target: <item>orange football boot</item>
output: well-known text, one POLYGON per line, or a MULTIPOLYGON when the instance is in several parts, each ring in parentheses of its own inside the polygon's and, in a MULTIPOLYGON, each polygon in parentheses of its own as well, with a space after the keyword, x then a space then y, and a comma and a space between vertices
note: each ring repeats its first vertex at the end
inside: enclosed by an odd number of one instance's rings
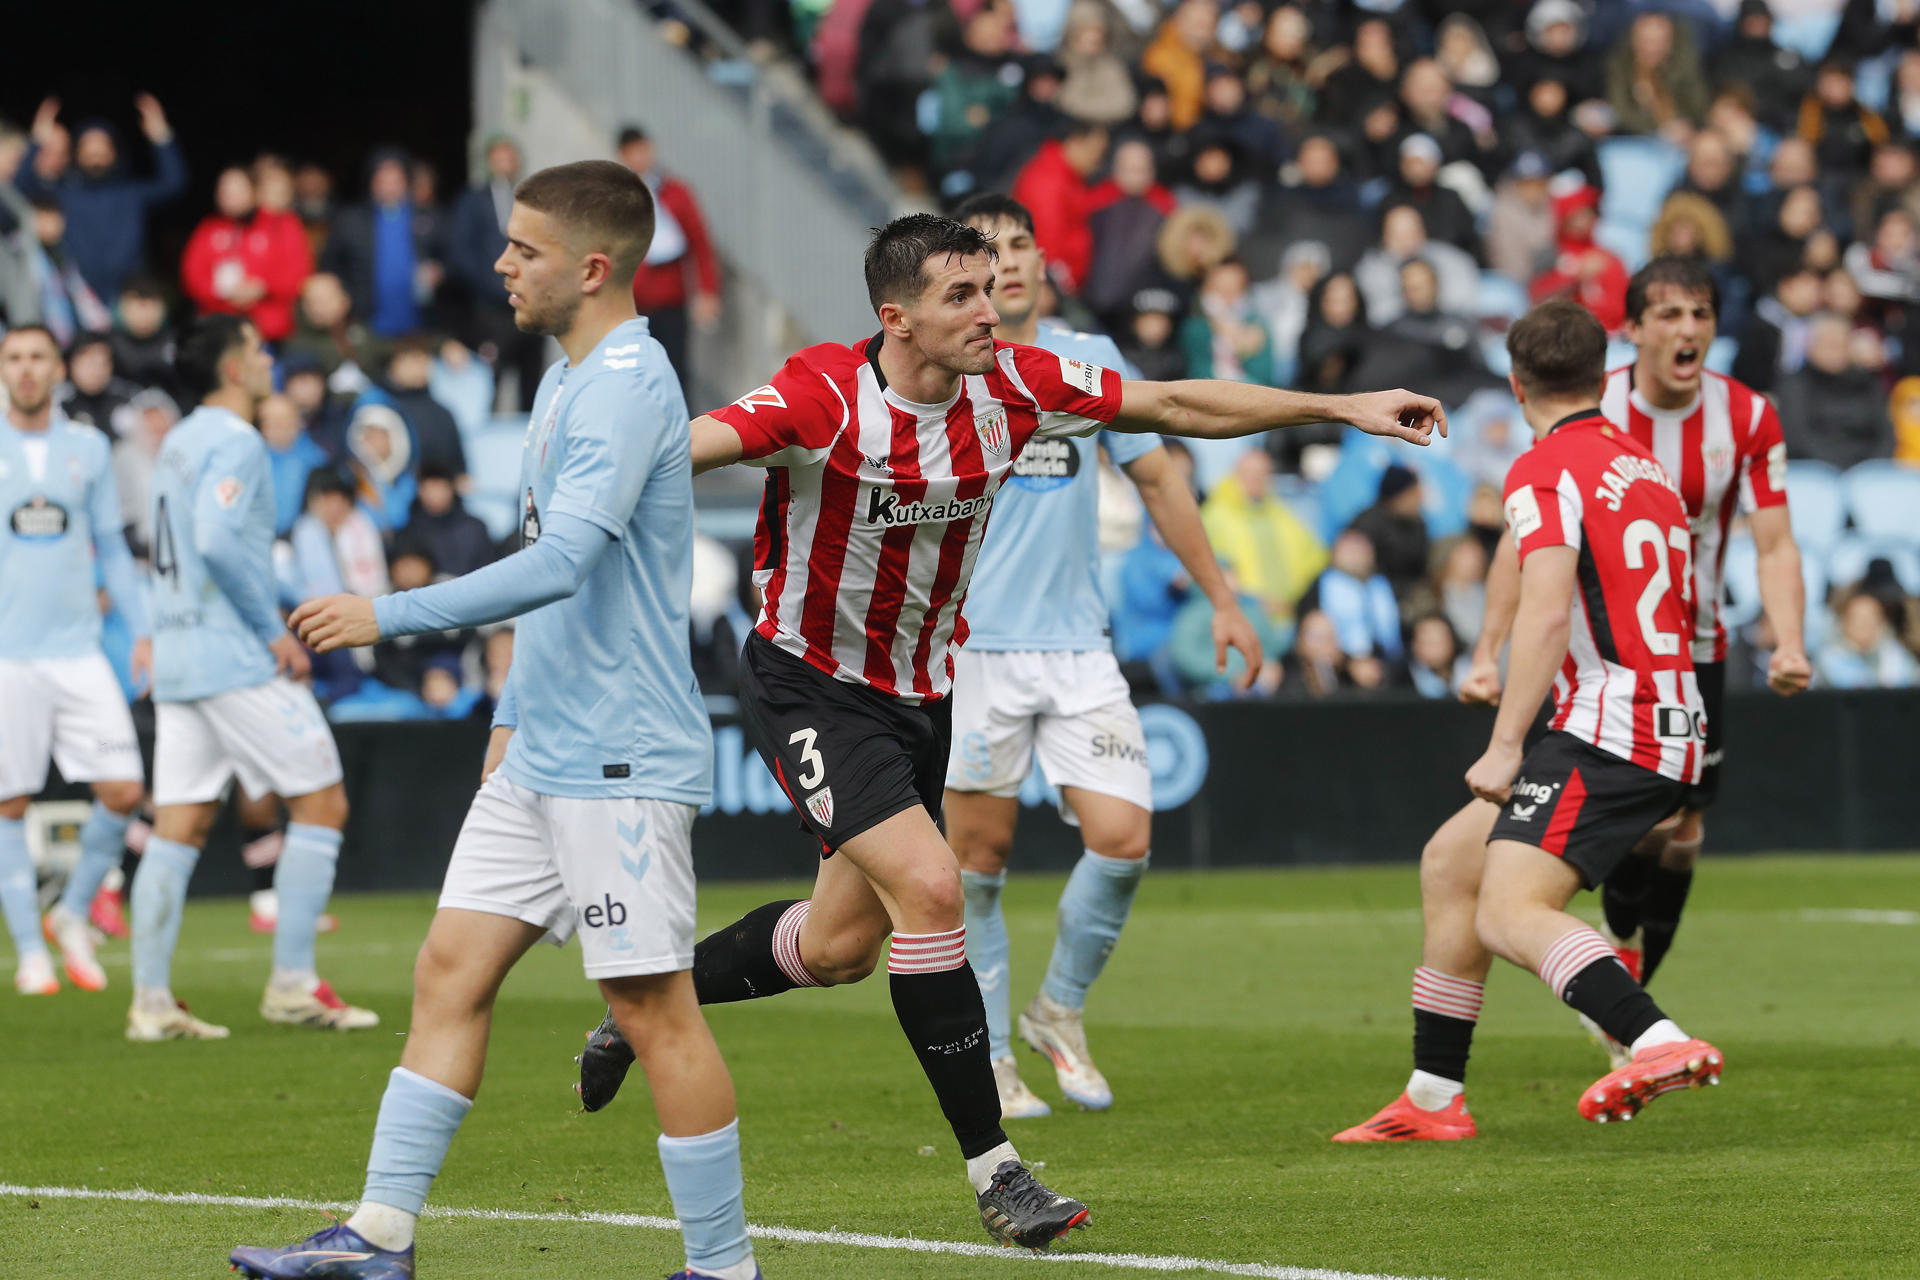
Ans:
POLYGON ((1627 1065, 1609 1072, 1580 1095, 1578 1109, 1583 1118, 1600 1123, 1629 1120, 1657 1096, 1679 1089, 1696 1089, 1704 1085, 1717 1085, 1724 1061, 1722 1053, 1711 1044, 1697 1038, 1649 1047, 1634 1056, 1627 1065))
POLYGON ((1367 1142, 1433 1140, 1458 1140, 1476 1137, 1477 1129, 1461 1094, 1442 1110, 1432 1111, 1417 1107, 1404 1092, 1401 1096, 1367 1121, 1334 1135, 1332 1142, 1367 1142))

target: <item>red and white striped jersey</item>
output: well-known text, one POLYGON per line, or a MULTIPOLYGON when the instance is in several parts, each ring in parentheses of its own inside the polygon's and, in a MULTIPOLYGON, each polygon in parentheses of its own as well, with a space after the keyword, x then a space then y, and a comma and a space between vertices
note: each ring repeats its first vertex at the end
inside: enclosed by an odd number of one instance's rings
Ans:
POLYGON ((769 468, 756 536, 755 580, 765 597, 757 632, 825 673, 916 703, 944 697, 951 687, 951 650, 966 640, 961 611, 995 494, 1030 438, 1087 434, 1113 422, 1122 400, 1120 373, 1033 347, 996 342, 994 366, 985 374, 964 376, 953 397, 941 404, 914 404, 887 387, 878 365, 879 336, 864 344, 813 346, 792 356, 770 383, 711 415, 738 431, 747 463, 769 468))
POLYGON ((1553 727, 1668 778, 1697 783, 1702 769, 1706 723, 1689 644, 1694 616, 1691 596, 1693 543, 1676 487, 1653 456, 1594 411, 1570 416, 1513 464, 1506 481, 1505 511, 1521 560, 1544 547, 1570 546, 1579 552, 1568 652, 1555 682, 1553 727))
POLYGON ((1767 399, 1739 382, 1711 372, 1703 373, 1700 394, 1689 407, 1673 411, 1657 410, 1635 389, 1632 365, 1610 372, 1600 405, 1605 416, 1649 450, 1677 482, 1694 538, 1694 602, 1693 659, 1701 663, 1725 661, 1726 635, 1721 619, 1724 562, 1736 503, 1743 512, 1786 504, 1785 476, 1787 456, 1778 417, 1767 399))

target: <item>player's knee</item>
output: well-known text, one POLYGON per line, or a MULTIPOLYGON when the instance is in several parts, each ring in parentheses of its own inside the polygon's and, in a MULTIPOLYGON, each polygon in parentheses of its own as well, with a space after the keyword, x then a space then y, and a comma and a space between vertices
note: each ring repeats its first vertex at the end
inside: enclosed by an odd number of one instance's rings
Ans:
POLYGON ((324 827, 336 830, 344 829, 348 814, 348 804, 343 784, 337 783, 327 789, 288 801, 289 820, 305 825, 324 827))
POLYGON ((1477 849, 1466 846, 1450 823, 1435 833, 1423 848, 1420 864, 1420 880, 1423 902, 1432 904, 1445 900, 1472 900, 1478 892, 1482 859, 1477 849))
POLYGON ((870 976, 878 966, 882 948, 880 944, 867 945, 849 944, 830 948, 822 957, 806 957, 805 962, 808 972, 824 986, 848 985, 859 982, 870 976))
POLYGON ((1008 864, 1012 846, 1012 833, 971 826, 956 832, 951 844, 961 869, 979 873, 996 874, 1004 871, 1008 864))
POLYGON ((144 794, 144 788, 139 781, 122 780, 95 784, 94 793, 100 804, 115 814, 123 816, 129 815, 138 807, 144 794))
POLYGON ((964 923, 965 906, 964 891, 957 864, 942 864, 919 870, 912 874, 904 901, 922 922, 920 928, 908 930, 915 932, 941 931, 960 927, 964 923))
POLYGON ((430 933, 416 957, 413 976, 416 1008, 443 1011, 469 1012, 490 1006, 492 993, 477 986, 470 979, 469 970, 457 948, 450 947, 430 933))
POLYGON ((1124 860, 1137 860, 1147 856, 1151 845, 1151 819, 1145 821, 1113 823, 1084 834, 1086 849, 1106 857, 1124 860))

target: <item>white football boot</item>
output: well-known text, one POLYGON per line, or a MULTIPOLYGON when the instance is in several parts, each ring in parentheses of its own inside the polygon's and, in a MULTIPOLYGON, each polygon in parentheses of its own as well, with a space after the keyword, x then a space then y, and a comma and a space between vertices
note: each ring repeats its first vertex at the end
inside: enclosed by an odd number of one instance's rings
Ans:
POLYGON ((37 950, 19 959, 14 980, 17 993, 24 995, 50 995, 59 993, 59 985, 50 956, 45 950, 37 950))
POLYGON ((1041 992, 1018 1018, 1018 1031, 1034 1051, 1053 1061, 1060 1089, 1068 1099, 1089 1110, 1104 1110, 1111 1107, 1113 1100, 1110 1086, 1091 1060, 1087 1046, 1081 1012, 1063 1006, 1041 992))
POLYGON ((42 919, 46 938, 60 948, 63 967, 70 982, 85 991, 102 991, 108 986, 107 977, 96 956, 92 931, 87 921, 56 904, 42 919))
POLYGON ((296 985, 283 985, 270 982, 263 995, 260 1013, 268 1022, 325 1029, 350 1030, 373 1028, 379 1024, 379 1016, 371 1010, 350 1005, 336 995, 327 982, 318 978, 296 985))
POLYGON ((1039 1118, 1048 1116, 1052 1113, 1049 1104, 1035 1095, 1019 1076, 1015 1059, 1008 1057, 992 1059, 992 1066, 1004 1119, 1039 1118))
POLYGON ((191 1015, 184 1003, 177 1002, 172 1007, 161 1009, 143 1007, 137 1003, 129 1008, 125 1036, 130 1041, 151 1042, 182 1039, 211 1040, 227 1039, 230 1033, 228 1028, 207 1023, 191 1015))

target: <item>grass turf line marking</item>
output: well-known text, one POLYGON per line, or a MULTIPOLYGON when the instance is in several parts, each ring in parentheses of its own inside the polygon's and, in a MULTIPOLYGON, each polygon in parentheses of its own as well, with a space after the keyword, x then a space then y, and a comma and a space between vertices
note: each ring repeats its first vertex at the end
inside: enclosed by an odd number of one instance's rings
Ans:
MULTIPOLYGON (((1191 1257, 1083 1252, 1034 1254, 994 1245, 859 1233, 749 1225, 750 1236, 761 1240, 975 1257, 1018 1263, 1083 1263, 1154 1272, 1200 1271, 1268 1280, 1438 1280, 1313 1268, 1235 1263, 1191 1257)), ((106 1189, 26 1186, 0 1182, 0 1196, 47 1199, 95 1200, 183 1206, 235 1208, 281 1208, 329 1212, 350 1207, 287 1197, 226 1196, 195 1193, 166 1193, 137 1189, 106 1189)), ((549 1213, 428 1206, 423 1216, 434 1218, 581 1225, 606 1225, 679 1232, 677 1220, 651 1215, 608 1213, 549 1213)))

